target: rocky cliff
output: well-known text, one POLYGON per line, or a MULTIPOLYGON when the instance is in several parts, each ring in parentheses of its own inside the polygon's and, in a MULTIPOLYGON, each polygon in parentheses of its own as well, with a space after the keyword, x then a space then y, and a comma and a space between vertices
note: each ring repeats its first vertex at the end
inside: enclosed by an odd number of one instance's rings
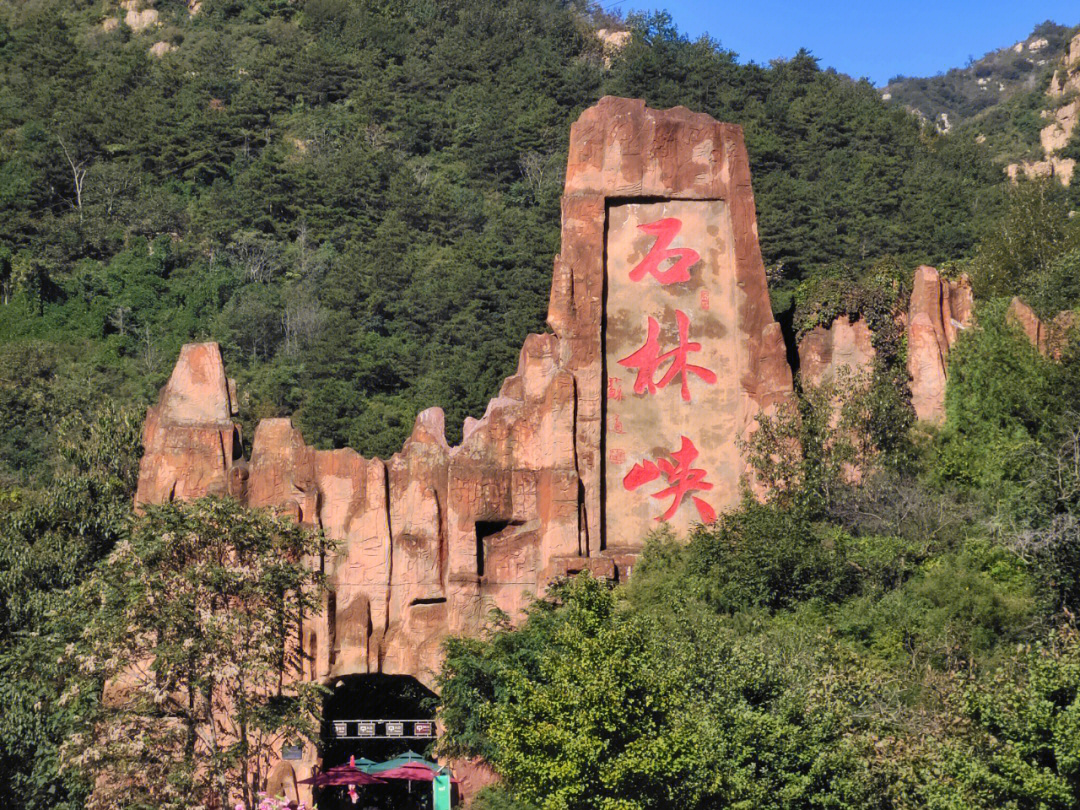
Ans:
POLYGON ((1009 164, 1005 169, 1012 180, 1021 175, 1032 177, 1054 177, 1066 186, 1070 185, 1076 166, 1076 158, 1067 154, 1070 142, 1073 138, 1080 113, 1080 99, 1076 98, 1080 91, 1080 33, 1072 38, 1060 59, 1046 91, 1047 107, 1041 114, 1046 124, 1040 131, 1041 159, 1027 160, 1009 164))
POLYGON ((907 317, 908 368, 911 379, 911 400, 918 419, 935 424, 941 424, 945 417, 944 406, 948 351, 957 339, 959 332, 970 325, 973 309, 972 287, 966 276, 954 281, 943 280, 936 269, 923 265, 916 270, 907 317))
POLYGON ((562 250, 555 262, 549 317, 552 333, 526 338, 516 374, 507 379, 480 419, 467 419, 461 445, 447 445, 441 409, 422 412, 402 450, 387 461, 364 458, 351 449, 318 450, 309 446, 287 418, 261 421, 245 459, 239 428, 234 422, 236 394, 215 344, 186 345, 157 404, 148 411, 137 502, 154 503, 209 494, 231 494, 250 505, 286 512, 303 524, 321 527, 339 546, 325 564, 332 590, 325 612, 304 641, 317 679, 367 672, 410 674, 430 685, 440 660, 440 642, 449 634, 478 633, 492 607, 514 615, 552 579, 586 569, 616 580, 627 576, 646 533, 665 520, 684 527, 737 503, 737 489, 721 486, 746 472, 737 441, 754 428, 756 416, 792 393, 792 379, 779 326, 772 317, 758 242, 748 163, 740 129, 679 108, 658 112, 635 100, 604 98, 573 126, 563 205, 562 250), (606 363, 604 348, 619 335, 632 342, 646 339, 641 312, 620 326, 606 316, 606 296, 619 285, 658 297, 657 317, 673 323, 683 314, 689 335, 659 330, 657 340, 675 341, 675 348, 654 358, 646 388, 633 390, 645 371, 606 363), (612 211, 639 204, 644 217, 665 200, 670 240, 648 221, 628 232, 627 267, 612 278, 607 240, 612 211), (639 428, 608 411, 616 388, 643 413, 675 414, 639 428), (604 509, 612 485, 641 503, 634 514, 604 509), (605 453, 617 439, 628 471, 605 481, 605 453), (629 468, 654 470, 657 483, 649 492, 631 493, 629 468), (687 279, 674 283, 664 275, 684 256, 687 279), (703 449, 699 459, 680 454, 679 437, 703 449), (652 274, 630 281, 649 256, 658 257, 652 274), (681 369, 681 386, 664 381, 681 369), (678 366, 693 351, 694 365, 678 366))
MULTIPOLYGON (((971 325, 973 312, 972 287, 966 275, 954 280, 943 279, 935 268, 921 265, 915 272, 910 300, 906 311, 900 314, 906 333, 911 402, 918 419, 931 424, 943 424, 949 348, 956 342, 959 333, 971 325)), ((839 318, 827 326, 819 326, 803 336, 798 346, 802 380, 815 385, 835 376, 844 367, 857 374, 870 370, 876 355, 871 329, 862 319, 839 318)))

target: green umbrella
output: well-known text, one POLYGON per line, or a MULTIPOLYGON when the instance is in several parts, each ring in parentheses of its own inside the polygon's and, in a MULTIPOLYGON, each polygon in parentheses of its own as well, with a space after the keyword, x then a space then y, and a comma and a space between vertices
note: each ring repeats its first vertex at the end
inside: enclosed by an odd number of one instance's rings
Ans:
POLYGON ((417 763, 426 766, 437 772, 442 767, 439 764, 426 759, 421 755, 410 750, 396 757, 378 764, 367 766, 363 766, 363 770, 373 774, 403 766, 412 763, 417 763))
POLYGON ((350 763, 355 765, 360 771, 369 772, 370 768, 377 765, 376 761, 363 757, 350 757, 350 763))

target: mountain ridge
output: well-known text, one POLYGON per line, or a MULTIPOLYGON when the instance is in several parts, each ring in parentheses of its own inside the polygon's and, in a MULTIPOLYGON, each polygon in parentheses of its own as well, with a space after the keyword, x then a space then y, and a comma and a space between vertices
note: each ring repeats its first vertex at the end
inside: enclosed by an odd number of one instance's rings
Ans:
POLYGON ((944 134, 954 133, 984 145, 1012 179, 1018 176, 1055 177, 1067 186, 1071 180, 1076 158, 1069 144, 1073 136, 1076 114, 1070 105, 1080 85, 1077 61, 1080 57, 1080 26, 1064 26, 1049 20, 1036 26, 1029 35, 1013 44, 994 50, 960 68, 954 68, 932 77, 894 77, 881 90, 882 100, 903 107, 944 134))

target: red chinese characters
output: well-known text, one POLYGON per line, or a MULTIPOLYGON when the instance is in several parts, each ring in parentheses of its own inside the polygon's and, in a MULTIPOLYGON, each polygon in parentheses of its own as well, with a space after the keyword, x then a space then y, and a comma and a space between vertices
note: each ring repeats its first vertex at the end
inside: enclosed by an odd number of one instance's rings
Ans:
MULTIPOLYGON (((608 375, 623 367, 620 377, 607 377, 606 436, 623 446, 606 450, 608 494, 621 510, 630 507, 638 520, 647 515, 681 529, 696 519, 709 524, 717 519, 716 498, 723 500, 725 469, 715 468, 710 447, 703 447, 704 458, 694 442, 703 439, 682 425, 694 422, 688 409, 716 399, 719 365, 722 361, 706 328, 717 320, 711 308, 709 283, 716 275, 696 249, 681 246, 709 240, 709 219, 665 217, 666 206, 648 207, 651 213, 620 212, 614 219, 614 236, 609 234, 613 256, 609 310, 618 314, 617 328, 606 333, 610 341, 605 349, 608 375), (655 238, 646 254, 641 245, 643 232, 655 238), (633 327, 645 320, 644 339, 633 327), (642 452, 641 446, 666 448, 642 452), (625 313, 641 313, 627 322, 625 313), (680 395, 663 391, 673 385, 680 395), (698 341, 691 339, 691 320, 698 341)), ((673 203, 672 212, 686 209, 673 203)))
POLYGON ((687 374, 694 374, 708 384, 715 384, 717 380, 716 374, 704 367, 688 364, 687 359, 689 352, 701 352, 701 343, 689 342, 689 317, 683 312, 677 309, 676 318, 679 334, 679 346, 662 354, 658 338, 660 331, 659 323, 650 316, 648 322, 646 342, 642 347, 628 356, 617 361, 622 366, 638 370, 633 392, 641 394, 647 391, 651 394, 665 387, 677 376, 681 377, 681 396, 684 401, 691 401, 687 374), (658 382, 655 378, 661 366, 670 360, 670 365, 658 382))
POLYGON ((612 400, 621 401, 623 397, 622 385, 621 380, 615 377, 609 377, 608 382, 607 395, 608 399, 612 400))
MULTIPOLYGON (((713 489, 713 484, 705 481, 706 470, 691 467, 699 454, 696 445, 685 436, 681 436, 681 449, 670 453, 670 458, 660 458, 637 463, 624 477, 623 485, 626 490, 633 491, 663 476, 668 486, 650 497, 660 499, 671 497, 672 501, 668 508, 657 520, 666 522, 674 515, 681 505, 685 496, 694 491, 707 491, 713 489)), ((703 523, 710 523, 716 520, 717 515, 712 506, 700 497, 689 495, 703 523)))
POLYGON ((630 271, 629 278, 633 281, 640 281, 647 275, 651 275, 662 285, 689 281, 691 277, 689 269, 700 260, 700 253, 690 248, 672 248, 668 247, 682 227, 682 221, 676 218, 665 218, 655 222, 639 225, 640 230, 656 236, 656 240, 646 257, 630 271), (670 259, 676 260, 668 269, 660 271, 660 263, 670 259))

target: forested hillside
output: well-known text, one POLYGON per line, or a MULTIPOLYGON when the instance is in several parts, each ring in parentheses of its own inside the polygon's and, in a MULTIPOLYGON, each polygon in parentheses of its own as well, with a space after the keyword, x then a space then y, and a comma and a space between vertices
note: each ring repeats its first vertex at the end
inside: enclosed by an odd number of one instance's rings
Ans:
POLYGON ((977 58, 972 57, 966 66, 952 68, 936 76, 926 77, 895 76, 882 88, 889 100, 901 104, 944 129, 954 127, 980 115, 1014 97, 1045 86, 1052 68, 1067 46, 1074 29, 1049 21, 1035 27, 1027 37, 977 58))
MULTIPOLYGON (((451 640, 440 682, 444 753, 485 756, 505 781, 480 801, 488 810, 917 808, 1069 810, 1080 806, 1080 413, 1080 350, 1074 335, 1053 355, 1041 354, 1004 314, 1011 296, 1022 295, 1044 318, 1080 306, 1080 225, 1067 190, 1049 182, 1009 184, 984 143, 936 130, 865 83, 822 69, 807 51, 769 66, 742 65, 716 41, 688 41, 665 14, 617 21, 584 0, 156 0, 19 0, 0 5, 0 798, 20 810, 83 810, 95 775, 77 767, 87 722, 100 710, 101 664, 79 668, 76 653, 98 607, 82 584, 106 569, 109 552, 155 535, 132 509, 142 416, 185 341, 217 339, 242 393, 241 420, 291 413, 309 442, 387 455, 396 451, 420 408, 444 406, 452 442, 512 370, 524 335, 543 328, 553 258, 559 248, 559 204, 570 122, 605 93, 643 98, 654 108, 680 104, 744 126, 773 303, 790 339, 844 314, 867 318, 879 360, 870 379, 797 386, 797 400, 768 419, 746 450, 773 490, 687 538, 653 537, 629 584, 612 588, 584 577, 556 586, 517 630, 496 615, 487 638, 451 640), (945 425, 913 426, 902 315, 916 263, 973 276, 976 320, 950 351, 945 425), (633 32, 622 50, 604 49, 599 27, 633 32)), ((177 786, 175 807, 192 806, 177 786)))
POLYGON ((349 3, 342 0, 211 2, 193 16, 184 2, 158 2, 156 23, 135 32, 123 20, 144 24, 114 4, 59 1, 7 3, 0 11, 0 277, 3 285, 0 396, 11 418, 0 433, 0 480, 22 483, 46 470, 53 419, 106 397, 145 404, 161 384, 183 341, 218 339, 246 395, 244 419, 293 412, 309 441, 387 455, 396 450, 419 410, 436 403, 446 408, 452 440, 466 414, 478 415, 513 366, 524 334, 542 329, 552 260, 558 249, 558 206, 569 124, 604 93, 640 97, 656 108, 682 104, 746 127, 767 264, 779 293, 812 273, 858 273, 883 256, 933 263, 969 254, 980 224, 995 209, 1001 177, 973 147, 938 137, 905 112, 885 106, 871 87, 824 70, 805 53, 773 67, 741 66, 714 41, 687 42, 664 16, 634 22, 634 39, 608 66, 594 28, 605 22, 582 0, 349 3))
POLYGON ((968 63, 932 77, 895 77, 883 88, 882 95, 885 100, 904 107, 943 131, 951 132, 959 138, 979 139, 999 165, 1044 160, 1044 150, 1040 142, 1040 133, 1053 119, 1053 111, 1072 100, 1073 92, 1047 92, 1056 71, 1063 76, 1072 67, 1069 46, 1079 29, 1047 21, 1035 27, 1029 35, 1012 45, 998 49, 968 63))

